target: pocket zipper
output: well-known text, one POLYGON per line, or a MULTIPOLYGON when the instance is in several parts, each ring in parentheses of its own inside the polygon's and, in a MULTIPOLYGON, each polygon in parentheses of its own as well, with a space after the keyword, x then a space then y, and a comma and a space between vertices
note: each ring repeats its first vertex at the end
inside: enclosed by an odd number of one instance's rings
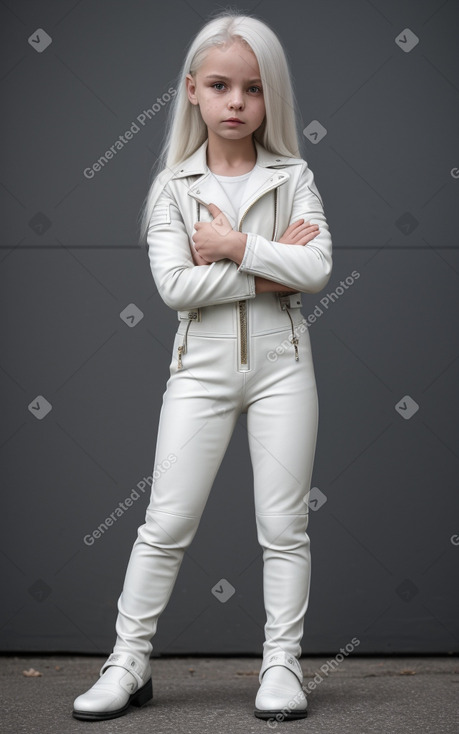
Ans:
POLYGON ((295 335, 293 321, 290 312, 289 306, 285 302, 282 307, 285 311, 286 310, 290 320, 292 329, 292 334, 289 338, 291 342, 294 346, 295 352, 295 360, 298 361, 299 359, 298 345, 299 341, 298 337, 295 335))
POLYGON ((183 365, 182 360, 182 355, 186 352, 187 344, 187 337, 189 329, 191 322, 197 317, 193 316, 189 318, 182 343, 182 344, 178 346, 178 369, 182 369, 183 365))

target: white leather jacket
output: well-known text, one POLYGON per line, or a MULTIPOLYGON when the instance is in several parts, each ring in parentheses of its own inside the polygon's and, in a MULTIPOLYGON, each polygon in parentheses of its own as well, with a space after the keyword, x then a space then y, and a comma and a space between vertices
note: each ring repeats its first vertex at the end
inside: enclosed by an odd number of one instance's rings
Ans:
POLYGON ((256 165, 248 184, 240 210, 235 212, 223 188, 207 166, 206 155, 208 139, 196 151, 173 170, 165 169, 156 178, 153 193, 154 204, 147 236, 148 255, 155 284, 164 302, 177 311, 179 320, 188 323, 179 325, 178 333, 185 335, 179 353, 179 368, 182 354, 186 351, 186 338, 192 321, 192 332, 205 336, 237 336, 239 341, 239 369, 249 369, 248 353, 251 336, 283 330, 291 325, 292 331, 304 320, 301 313, 301 293, 317 293, 328 283, 332 268, 332 242, 321 198, 306 160, 271 153, 254 139, 257 155, 256 165), (240 265, 228 259, 198 266, 194 264, 190 249, 196 221, 213 221, 206 205, 215 203, 228 219, 234 229, 247 233, 245 254, 240 265), (284 244, 277 241, 288 226, 300 218, 319 225, 319 234, 305 246, 284 244), (281 292, 255 293, 255 278, 256 274, 297 289, 297 293, 287 294, 281 292))

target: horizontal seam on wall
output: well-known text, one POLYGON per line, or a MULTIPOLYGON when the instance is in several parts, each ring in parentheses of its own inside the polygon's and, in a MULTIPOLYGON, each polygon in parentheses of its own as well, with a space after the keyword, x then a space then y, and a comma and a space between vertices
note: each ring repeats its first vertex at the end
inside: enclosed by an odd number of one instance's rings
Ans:
POLYGON ((305 515, 309 515, 309 512, 295 512, 281 513, 280 515, 276 512, 256 512, 257 517, 304 517, 305 515))

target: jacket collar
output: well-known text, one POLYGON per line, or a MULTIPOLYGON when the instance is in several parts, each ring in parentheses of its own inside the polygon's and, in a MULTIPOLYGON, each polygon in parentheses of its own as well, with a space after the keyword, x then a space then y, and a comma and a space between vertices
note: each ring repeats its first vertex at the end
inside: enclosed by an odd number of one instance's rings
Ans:
POLYGON ((266 193, 282 185, 290 178, 290 174, 285 170, 278 170, 290 165, 297 165, 302 162, 302 159, 275 154, 270 152, 254 139, 257 155, 256 163, 246 186, 244 200, 238 212, 236 212, 225 191, 208 167, 206 157, 208 139, 206 139, 199 148, 179 165, 171 177, 177 179, 194 175, 199 176, 187 189, 188 195, 207 207, 210 202, 215 203, 227 216, 233 227, 239 227, 242 218, 252 205, 266 193))
MULTIPOLYGON (((204 174, 209 172, 206 159, 208 143, 208 138, 203 142, 189 157, 182 161, 174 171, 172 178, 181 178, 186 176, 204 174)), ((275 167, 282 167, 288 165, 296 165, 302 162, 302 159, 271 153, 254 138, 254 142, 257 154, 256 165, 264 168, 275 167)))

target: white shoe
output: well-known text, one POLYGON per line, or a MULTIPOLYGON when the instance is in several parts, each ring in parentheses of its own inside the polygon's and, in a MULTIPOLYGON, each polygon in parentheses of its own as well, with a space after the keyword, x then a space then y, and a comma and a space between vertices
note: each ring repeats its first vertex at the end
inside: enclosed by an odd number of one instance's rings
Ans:
POLYGON ((127 654, 111 654, 101 669, 99 680, 87 691, 76 698, 72 714, 74 718, 85 720, 99 720, 115 718, 125 714, 130 705, 142 706, 153 697, 152 679, 150 669, 143 671, 137 660, 127 654))
POLYGON ((280 650, 267 656, 263 661, 259 676, 260 687, 256 697, 254 715, 259 718, 264 719, 274 718, 278 721, 303 718, 307 717, 307 699, 302 685, 303 675, 300 664, 297 658, 280 650))

